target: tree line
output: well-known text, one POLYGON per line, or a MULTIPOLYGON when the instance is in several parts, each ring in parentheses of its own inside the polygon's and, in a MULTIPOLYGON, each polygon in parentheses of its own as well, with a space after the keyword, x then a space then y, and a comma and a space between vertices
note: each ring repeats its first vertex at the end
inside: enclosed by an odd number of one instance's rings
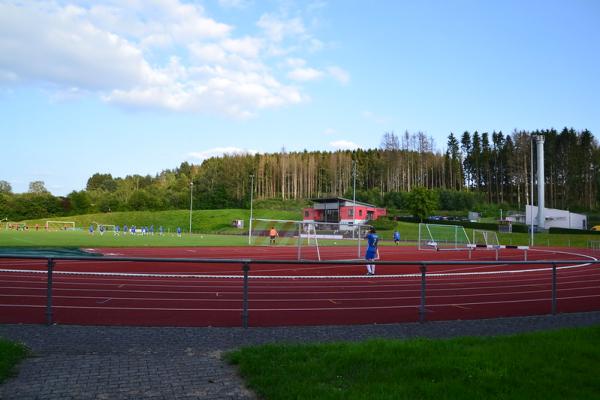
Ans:
POLYGON ((239 154, 210 158, 197 165, 184 162, 177 168, 165 170, 154 176, 131 175, 122 178, 106 173, 97 173, 90 177, 84 190, 71 192, 66 197, 54 196, 47 191, 41 181, 31 182, 28 193, 14 194, 9 183, 0 179, 0 216, 10 220, 115 211, 187 209, 192 199, 194 209, 249 208, 251 195, 254 200, 272 199, 301 201, 328 196, 351 198, 397 209, 406 209, 410 201, 408 194, 417 188, 434 192, 439 209, 469 210, 483 203, 497 203, 504 208, 523 209, 531 197, 531 170, 536 168, 534 135, 545 136, 546 206, 574 210, 594 210, 598 208, 600 197, 600 149, 591 131, 562 130, 516 131, 506 135, 501 132, 463 132, 460 136, 450 133, 445 152, 436 151, 434 140, 421 132, 398 135, 392 132, 384 133, 379 148, 323 152, 316 151, 288 152, 284 150, 271 154, 239 154))

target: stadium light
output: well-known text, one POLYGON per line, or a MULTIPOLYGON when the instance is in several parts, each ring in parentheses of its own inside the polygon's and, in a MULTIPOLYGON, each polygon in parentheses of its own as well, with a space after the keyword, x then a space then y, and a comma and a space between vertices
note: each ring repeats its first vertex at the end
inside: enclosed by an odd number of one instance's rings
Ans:
POLYGON ((252 174, 250 175, 251 181, 251 187, 250 196, 251 194, 250 201, 250 215, 249 224, 248 243, 250 246, 251 242, 252 223, 253 213, 253 189, 254 175, 252 174))
POLYGON ((189 225, 189 232, 191 236, 192 230, 192 217, 193 191, 193 181, 190 181, 190 206, 189 225))
POLYGON ((531 135, 530 140, 530 168, 531 182, 530 213, 530 226, 531 232, 530 247, 534 247, 534 228, 533 209, 534 203, 533 199, 534 195, 534 185, 533 162, 533 135, 531 135))

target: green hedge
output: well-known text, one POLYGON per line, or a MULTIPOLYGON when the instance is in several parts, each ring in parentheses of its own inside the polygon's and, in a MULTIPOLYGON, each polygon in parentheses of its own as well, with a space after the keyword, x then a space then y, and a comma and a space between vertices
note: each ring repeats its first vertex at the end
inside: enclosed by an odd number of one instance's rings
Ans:
POLYGON ((549 229, 549 233, 552 234, 576 234, 585 235, 600 235, 600 231, 594 231, 584 230, 565 228, 552 227, 550 228, 549 229))

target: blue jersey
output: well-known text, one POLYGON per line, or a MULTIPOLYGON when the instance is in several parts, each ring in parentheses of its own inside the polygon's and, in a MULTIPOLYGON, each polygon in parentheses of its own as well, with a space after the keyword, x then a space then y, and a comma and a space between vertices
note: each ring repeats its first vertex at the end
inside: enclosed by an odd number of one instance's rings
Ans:
POLYGON ((399 241, 400 239, 400 233, 396 231, 395 230, 394 235, 393 237, 395 241, 399 241))
POLYGON ((373 233, 369 233, 367 236, 368 247, 365 255, 365 259, 370 260, 377 258, 377 247, 379 238, 377 234, 373 233))
POLYGON ((369 233, 367 236, 368 247, 371 248, 371 247, 376 249, 377 247, 379 238, 377 234, 373 233, 369 233))

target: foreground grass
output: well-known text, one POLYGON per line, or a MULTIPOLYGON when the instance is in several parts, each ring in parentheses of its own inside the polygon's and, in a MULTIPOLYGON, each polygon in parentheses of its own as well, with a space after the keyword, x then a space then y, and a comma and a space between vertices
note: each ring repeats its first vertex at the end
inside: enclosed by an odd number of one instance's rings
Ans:
POLYGON ((0 383, 13 375, 15 365, 27 355, 27 349, 23 346, 19 344, 8 341, 0 338, 0 383))
POLYGON ((230 362, 238 365, 249 387, 266 399, 509 399, 600 399, 600 326, 593 327, 502 337, 476 338, 461 338, 445 340, 371 340, 366 342, 305 345, 269 345, 245 348, 225 355, 230 362))

